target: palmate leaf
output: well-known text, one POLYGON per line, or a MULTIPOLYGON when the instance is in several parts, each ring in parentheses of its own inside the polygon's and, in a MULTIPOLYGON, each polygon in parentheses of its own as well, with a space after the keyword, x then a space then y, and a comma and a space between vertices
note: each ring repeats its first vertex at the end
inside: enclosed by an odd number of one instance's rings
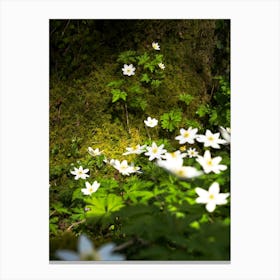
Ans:
POLYGON ((147 73, 144 73, 142 76, 140 81, 142 82, 149 83, 150 81, 150 79, 147 73))
POLYGON ((87 199, 86 200, 87 206, 90 210, 86 213, 87 217, 98 217, 107 216, 111 214, 113 212, 120 210, 124 205, 122 198, 114 194, 109 194, 108 196, 104 197, 94 197, 94 196, 87 199))
POLYGON ((163 129, 166 129, 171 132, 176 128, 177 128, 180 123, 182 119, 182 112, 179 110, 171 110, 171 111, 162 115, 160 119, 161 119, 161 125, 163 129))
POLYGON ((137 57, 138 63, 138 65, 143 65, 147 62, 148 62, 150 58, 148 54, 146 53, 145 53, 142 55, 137 57))
POLYGON ((120 99, 124 100, 125 102, 126 100, 127 93, 118 89, 112 89, 111 92, 113 96, 112 97, 112 101, 113 103, 119 100, 120 99))

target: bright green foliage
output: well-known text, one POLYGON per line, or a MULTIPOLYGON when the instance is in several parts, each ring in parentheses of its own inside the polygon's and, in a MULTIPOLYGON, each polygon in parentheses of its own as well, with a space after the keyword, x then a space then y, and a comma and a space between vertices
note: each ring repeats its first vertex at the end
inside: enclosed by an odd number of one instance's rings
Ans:
MULTIPOLYGON (((50 259, 56 259, 54 253, 58 248, 75 250, 77 236, 85 232, 98 247, 111 241, 122 246, 120 252, 129 260, 230 260, 230 204, 218 206, 213 213, 206 212, 205 205, 196 203, 196 187, 207 189, 214 181, 220 184, 221 192, 230 192, 230 146, 222 146, 220 150, 210 150, 213 157, 220 156, 227 169, 219 174, 209 173, 193 179, 181 180, 149 161, 145 154, 124 156, 125 148, 140 144, 150 145, 154 141, 171 152, 184 148, 195 147, 201 156, 205 152, 202 143, 180 145, 174 137, 181 127, 199 128, 199 133, 204 133, 206 128, 217 131, 217 125, 230 126, 230 88, 226 78, 227 74, 221 69, 228 69, 228 61, 224 61, 223 53, 228 45, 222 40, 227 34, 217 34, 220 41, 216 41, 216 31, 228 32, 222 21, 211 20, 163 21, 130 21, 129 25, 124 21, 56 21, 52 25, 51 47, 52 52, 50 90, 50 259), (125 160, 141 168, 141 172, 123 176, 112 166, 104 162, 106 156, 106 160, 114 159, 125 160), (76 180, 69 170, 81 166, 89 169, 90 178, 76 180), (92 184, 96 179, 100 184, 98 190, 90 195, 84 195, 82 191, 86 181, 92 184), (123 76, 121 69, 124 64, 133 64, 136 69, 134 76, 123 76), (159 123, 156 127, 146 129, 143 122, 148 116, 158 119, 159 123), (103 151, 103 155, 91 157, 86 150, 89 146, 103 151), (152 49, 151 42, 159 37, 160 51, 152 49), (217 53, 223 57, 222 62, 213 54, 217 53), (166 64, 164 70, 159 67, 159 63, 166 64), (130 133, 126 130, 128 120, 130 127, 130 133), (214 79, 212 74, 221 75, 214 79)), ((202 170, 195 158, 184 157, 184 166, 192 166, 202 170)))
POLYGON ((128 64, 136 62, 136 57, 135 59, 136 52, 131 50, 123 52, 118 56, 117 62, 128 64))
POLYGON ((127 93, 118 89, 113 89, 111 90, 112 96, 112 101, 113 103, 119 100, 119 99, 123 99, 121 100, 126 101, 127 93))
POLYGON ((180 94, 179 96, 179 100, 183 101, 186 105, 189 105, 192 101, 194 98, 192 95, 188 94, 180 94))
POLYGON ((182 114, 181 110, 177 109, 174 109, 169 112, 162 115, 160 119, 161 119, 161 124, 162 128, 167 130, 171 132, 177 128, 178 128, 180 123, 182 119, 182 114))

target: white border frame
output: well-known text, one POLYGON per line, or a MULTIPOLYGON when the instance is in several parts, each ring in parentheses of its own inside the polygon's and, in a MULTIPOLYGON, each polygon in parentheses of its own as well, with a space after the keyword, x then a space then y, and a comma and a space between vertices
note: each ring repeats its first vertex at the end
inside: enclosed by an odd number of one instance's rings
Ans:
POLYGON ((275 0, 245 1, 155 1, 57 1, 1 0, 1 26, 1 104, 1 173, 0 212, 1 216, 0 255, 0 280, 21 279, 35 280, 46 279, 153 279, 236 279, 273 280, 280 279, 279 262, 279 157, 279 48, 279 2, 275 0), (48 75, 48 26, 50 18, 179 18, 231 18, 232 90, 232 196, 232 245, 231 264, 129 264, 59 265, 49 264, 48 253, 48 75))

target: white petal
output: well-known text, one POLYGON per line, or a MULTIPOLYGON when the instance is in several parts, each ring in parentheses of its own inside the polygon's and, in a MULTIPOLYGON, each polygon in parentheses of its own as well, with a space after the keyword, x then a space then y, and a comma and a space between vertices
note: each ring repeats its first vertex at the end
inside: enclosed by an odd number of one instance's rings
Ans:
POLYGON ((200 197, 205 198, 203 197, 208 197, 209 195, 208 191, 207 191, 204 189, 197 187, 196 186, 195 191, 199 196, 200 197))
POLYGON ((109 243, 104 245, 102 245, 99 250, 98 248, 98 253, 100 256, 102 260, 108 260, 108 258, 111 254, 115 246, 113 243, 109 243))
POLYGON ((216 206, 217 205, 213 202, 209 202, 206 204, 206 208, 208 212, 213 212, 215 210, 216 206))
POLYGON ((209 199, 206 197, 198 197, 197 199, 196 197, 196 202, 199 203, 203 203, 204 204, 208 203, 209 199))
POLYGON ((78 243, 78 252, 81 254, 90 254, 94 251, 94 247, 92 243, 88 237, 86 235, 82 234, 79 236, 78 243))
POLYGON ((216 182, 212 183, 212 184, 209 188, 209 194, 213 194, 215 195, 219 194, 220 190, 219 184, 216 182))
POLYGON ((60 259, 66 261, 79 261, 80 259, 79 255, 76 253, 72 251, 68 250, 58 250, 55 252, 55 256, 60 259))
POLYGON ((227 200, 226 199, 229 195, 229 193, 222 193, 217 196, 215 201, 217 205, 220 205, 227 204, 227 200))

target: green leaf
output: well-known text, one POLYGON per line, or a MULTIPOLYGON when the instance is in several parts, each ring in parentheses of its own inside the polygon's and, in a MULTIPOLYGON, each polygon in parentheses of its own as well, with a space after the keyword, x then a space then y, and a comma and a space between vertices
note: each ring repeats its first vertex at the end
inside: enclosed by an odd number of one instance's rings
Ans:
POLYGON ((179 100, 182 101, 187 105, 189 105, 194 98, 192 95, 188 94, 180 94, 179 96, 179 100))
POLYGON ((177 128, 180 123, 182 119, 182 113, 180 110, 176 109, 174 109, 169 112, 164 114, 160 117, 161 121, 161 125, 163 129, 166 129, 171 132, 176 128, 177 128))
POLYGON ((143 65, 147 62, 148 62, 150 58, 148 54, 145 52, 143 55, 136 57, 138 61, 138 65, 143 65))
POLYGON ((157 88, 160 86, 161 82, 160 80, 152 80, 151 85, 152 87, 157 88))
POLYGON ((111 87, 118 88, 122 86, 124 82, 124 80, 116 80, 114 81, 113 81, 107 84, 108 87, 111 87))
POLYGON ((119 100, 120 99, 124 100, 125 102, 126 100, 127 93, 118 89, 112 89, 111 92, 113 96, 112 97, 112 101, 113 103, 119 100))
POLYGON ((200 105, 196 113, 198 115, 200 116, 198 117, 203 117, 207 114, 209 113, 209 108, 208 106, 203 104, 204 105, 200 105))
POLYGON ((149 83, 150 82, 150 78, 149 78, 148 74, 144 73, 142 76, 140 81, 143 82, 149 83))
POLYGON ((135 51, 127 50, 129 51, 122 52, 118 57, 117 62, 125 63, 126 64, 136 62, 136 58, 135 57, 136 53, 135 51))

